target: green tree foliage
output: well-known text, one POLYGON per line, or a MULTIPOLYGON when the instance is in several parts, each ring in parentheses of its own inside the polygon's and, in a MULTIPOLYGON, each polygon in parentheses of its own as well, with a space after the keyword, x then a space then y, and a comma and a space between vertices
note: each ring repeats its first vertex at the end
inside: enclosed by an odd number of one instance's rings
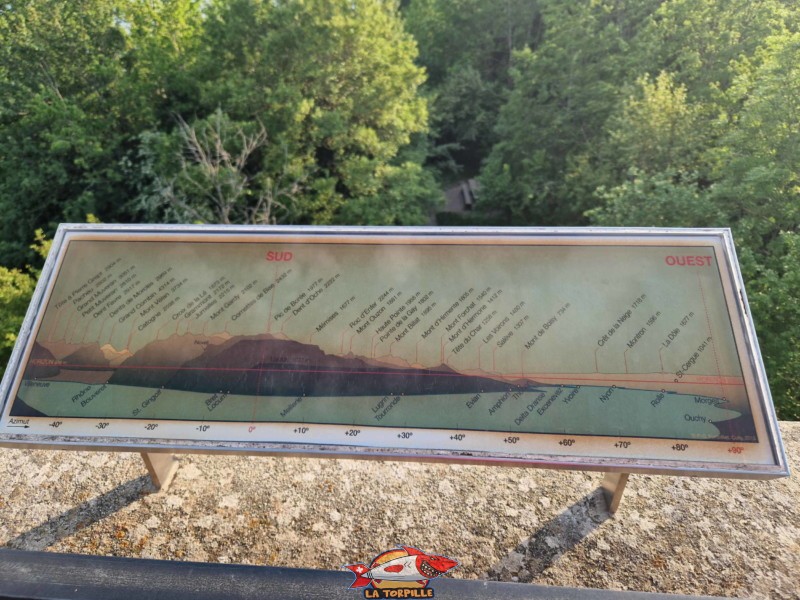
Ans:
MULTIPOLYGON (((430 205, 439 198, 433 179, 419 168, 420 155, 403 151, 415 137, 423 136, 427 128, 427 102, 417 92, 426 75, 414 62, 417 44, 405 31, 395 3, 378 0, 292 0, 284 2, 173 0, 130 2, 119 0, 24 0, 2 4, 0 15, 0 207, 5 217, 0 227, 0 264, 21 268, 36 258, 28 246, 37 227, 52 232, 59 221, 74 221, 92 211, 111 221, 169 217, 168 210, 141 211, 189 166, 174 155, 185 148, 183 122, 200 133, 216 112, 247 134, 267 137, 249 154, 240 174, 247 179, 246 197, 258 199, 270 188, 274 194, 284 180, 304 182, 289 211, 271 213, 271 219, 293 219, 301 222, 424 223, 430 205)), ((238 220, 245 212, 229 215, 238 220)))
POLYGON ((800 225, 800 205, 798 195, 800 186, 800 70, 800 34, 785 34, 768 39, 756 58, 759 66, 743 65, 735 88, 730 91, 742 108, 733 116, 728 132, 714 150, 716 162, 714 175, 719 181, 716 191, 717 200, 737 222, 739 233, 747 244, 759 250, 765 248, 783 230, 797 230, 800 225))
POLYGON ((483 78, 491 81, 505 79, 514 51, 530 45, 535 45, 542 33, 539 2, 527 0, 499 0, 495 2, 483 2, 479 0, 412 0, 404 14, 408 29, 414 36, 420 45, 420 62, 427 68, 431 84, 437 86, 443 83, 452 69, 470 66, 479 72, 483 78))
POLYGON ((154 4, 121 2, 117 0, 30 0, 3 4, 0 22, 0 204, 4 218, 0 227, 0 263, 20 267, 36 257, 27 246, 39 226, 52 231, 58 222, 79 220, 89 211, 113 220, 130 218, 129 202, 136 194, 136 179, 126 167, 134 151, 138 134, 153 120, 156 107, 163 103, 166 90, 160 83, 174 67, 174 61, 161 60, 159 73, 153 51, 136 45, 144 41, 172 49, 179 44, 180 25, 175 26, 175 13, 194 4, 186 0, 154 4), (163 44, 158 35, 139 32, 138 23, 146 23, 150 31, 172 36, 172 45, 163 44))
POLYGON ((769 36, 783 32, 798 16, 789 8, 792 4, 781 0, 665 0, 648 16, 634 42, 632 59, 640 72, 666 70, 676 75, 677 82, 686 86, 689 93, 705 102, 720 102, 720 92, 728 89, 736 77, 736 64, 753 56, 769 36))
POLYGON ((114 8, 111 2, 15 2, 6 6, 0 19, 0 123, 0 208, 4 216, 0 230, 3 263, 22 266, 33 257, 28 246, 37 227, 93 205, 99 195, 113 197, 118 180, 109 173, 118 142, 111 106, 122 69, 118 59, 125 46, 124 34, 114 23, 114 8))
POLYGON ((746 246, 740 248, 739 254, 748 293, 748 298, 755 321, 762 354, 769 377, 772 394, 780 419, 800 420, 800 235, 796 232, 782 232, 770 246, 770 252, 766 259, 755 256, 753 250, 746 246))
POLYGON ((293 206, 302 189, 300 180, 287 176, 275 179, 253 165, 254 159, 266 148, 268 136, 264 128, 250 123, 238 124, 233 122, 221 110, 217 110, 209 118, 197 120, 192 126, 180 119, 177 127, 171 134, 153 133, 143 136, 143 153, 147 158, 148 171, 154 179, 149 191, 141 196, 142 206, 148 214, 158 216, 161 220, 181 222, 216 223, 272 224, 291 218, 293 206), (173 173, 171 177, 165 178, 162 173, 173 173))
POLYGON ((541 15, 538 2, 529 0, 502 0, 487 2, 480 0, 413 0, 405 12, 407 28, 416 38, 420 46, 420 62, 428 71, 429 80, 426 90, 432 101, 432 123, 435 152, 430 161, 450 176, 473 176, 479 171, 481 163, 497 140, 494 130, 500 109, 504 102, 511 82, 509 71, 514 51, 537 45, 542 33, 541 15))
POLYGON ((205 118, 219 108, 239 125, 266 131, 266 143, 251 158, 248 168, 276 181, 284 177, 303 181, 303 192, 295 196, 290 214, 296 222, 333 223, 423 223, 428 207, 438 196, 432 181, 423 174, 417 164, 403 159, 399 152, 427 128, 427 103, 417 92, 426 75, 413 63, 417 50, 413 38, 404 31, 395 3, 376 0, 316 0, 270 3, 241 0, 220 0, 208 6, 195 67, 196 80, 202 81, 194 115, 182 115, 191 124, 190 117, 205 118), (391 195, 405 200, 399 205, 386 200, 391 195))
POLYGON ((714 227, 725 226, 725 217, 714 202, 709 192, 698 185, 696 180, 690 176, 681 177, 661 172, 650 175, 632 168, 628 180, 608 190, 599 187, 597 194, 603 202, 601 206, 586 213, 593 223, 604 226, 625 227, 635 226, 650 227, 685 227, 688 222, 697 227, 714 227))
POLYGON ((676 83, 672 75, 663 71, 654 79, 646 75, 637 80, 632 94, 621 102, 618 109, 607 121, 604 146, 595 155, 600 166, 593 169, 588 163, 579 164, 575 170, 575 179, 581 178, 597 186, 587 191, 600 205, 584 213, 593 223, 612 226, 664 226, 681 227, 689 223, 697 227, 723 225, 725 220, 704 183, 707 179, 708 168, 704 157, 709 137, 708 126, 701 113, 701 107, 688 101, 686 87, 676 83))
POLYGON ((538 45, 515 55, 513 73, 514 87, 500 113, 496 134, 498 141, 488 156, 481 176, 484 183, 483 208, 505 221, 545 224, 583 223, 582 212, 603 200, 592 192, 601 186, 607 189, 622 183, 631 166, 657 172, 659 164, 641 165, 642 158, 614 152, 615 143, 641 145, 655 132, 660 147, 649 148, 646 154, 650 161, 663 150, 672 150, 670 157, 659 155, 656 162, 671 162, 680 153, 701 185, 709 184, 705 153, 725 132, 728 118, 737 108, 728 91, 737 77, 738 65, 755 60, 766 37, 787 30, 793 13, 780 0, 730 0, 619 2, 599 0, 591 2, 540 2, 544 34, 538 45), (696 148, 687 148, 681 139, 680 127, 687 130, 696 148), (658 123, 659 109, 666 108, 672 123, 658 123), (665 126, 672 127, 673 142, 668 142, 665 126), (691 112, 680 114, 680 107, 691 112))
POLYGON ((546 2, 542 7, 545 32, 541 44, 534 50, 528 49, 515 53, 512 71, 513 89, 501 111, 496 131, 499 141, 492 149, 481 175, 483 186, 481 201, 483 209, 497 213, 504 222, 546 225, 583 222, 582 214, 587 208, 586 199, 573 194, 566 178, 574 166, 596 151, 607 120, 620 100, 620 84, 627 80, 630 67, 627 52, 640 23, 657 2, 639 2, 636 9, 625 3, 605 1, 574 3, 546 2))
POLYGON ((688 102, 686 86, 675 83, 673 74, 663 71, 654 79, 646 75, 637 80, 635 93, 621 103, 621 111, 609 118, 607 152, 612 154, 614 162, 619 166, 626 164, 648 173, 667 172, 681 172, 697 168, 702 162, 701 152, 706 148, 700 106, 688 102))
POLYGON ((35 286, 35 279, 29 274, 18 269, 9 269, 5 267, 0 267, 0 331, 2 335, 0 339, 0 365, 5 365, 10 355, 35 286))
MULTIPOLYGON (((29 267, 25 270, 0 266, 0 366, 4 367, 8 361, 34 290, 39 273, 36 269, 29 267)), ((36 230, 35 235, 35 242, 30 248, 42 259, 46 258, 51 246, 52 241, 46 238, 42 230, 36 230)), ((88 215, 89 222, 97 222, 93 215, 88 215)))

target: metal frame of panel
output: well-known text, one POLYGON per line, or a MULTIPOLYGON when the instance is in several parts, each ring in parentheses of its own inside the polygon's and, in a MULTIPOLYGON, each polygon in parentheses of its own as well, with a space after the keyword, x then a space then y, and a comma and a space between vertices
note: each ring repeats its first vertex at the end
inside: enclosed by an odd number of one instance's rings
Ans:
POLYGON ((517 454, 497 452, 384 448, 301 443, 287 443, 106 437, 90 434, 79 436, 0 434, 0 446, 19 446, 38 448, 145 452, 229 453, 444 462, 617 472, 764 479, 786 476, 789 471, 754 327, 750 314, 730 230, 724 229, 561 228, 315 227, 270 226, 96 225, 72 224, 59 226, 0 387, 0 415, 12 401, 10 394, 48 291, 54 286, 57 265, 72 234, 117 235, 158 234, 172 238, 194 234, 254 237, 261 236, 367 236, 374 237, 401 236, 422 239, 438 237, 573 239, 577 241, 591 239, 623 239, 631 243, 678 236, 682 239, 717 240, 725 260, 719 262, 721 275, 728 278, 735 297, 725 294, 732 324, 743 334, 745 348, 736 348, 744 370, 751 373, 755 382, 757 401, 768 436, 774 464, 768 465, 689 461, 543 454, 517 454))

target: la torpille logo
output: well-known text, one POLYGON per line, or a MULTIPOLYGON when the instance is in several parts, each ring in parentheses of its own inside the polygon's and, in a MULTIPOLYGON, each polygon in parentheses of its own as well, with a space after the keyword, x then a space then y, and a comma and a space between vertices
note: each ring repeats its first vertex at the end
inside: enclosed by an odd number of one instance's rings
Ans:
POLYGON ((369 599, 386 598, 434 598, 433 589, 428 587, 429 581, 449 571, 459 565, 458 561, 439 555, 429 555, 409 546, 400 546, 377 555, 368 566, 361 563, 343 566, 356 576, 350 588, 364 588, 364 597, 369 599))

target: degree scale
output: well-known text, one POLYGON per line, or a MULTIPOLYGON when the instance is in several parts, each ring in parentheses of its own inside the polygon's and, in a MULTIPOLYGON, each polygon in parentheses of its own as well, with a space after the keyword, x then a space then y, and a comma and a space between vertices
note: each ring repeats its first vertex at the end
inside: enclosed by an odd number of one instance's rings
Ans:
MULTIPOLYGON (((232 452, 458 462, 639 473, 771 479, 789 474, 729 230, 500 229, 62 225, 58 231, 0 389, 0 445, 141 451, 157 483, 165 484, 174 452, 232 452)), ((619 494, 626 479, 614 476, 619 494)))

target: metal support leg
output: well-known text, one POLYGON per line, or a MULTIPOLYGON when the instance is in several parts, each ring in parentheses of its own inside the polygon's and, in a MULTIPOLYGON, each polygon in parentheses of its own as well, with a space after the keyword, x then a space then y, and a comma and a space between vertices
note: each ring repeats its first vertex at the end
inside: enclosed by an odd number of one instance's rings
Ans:
POLYGON ((629 477, 629 473, 606 473, 605 477, 601 485, 608 508, 608 512, 612 514, 616 512, 620 502, 629 477))
POLYGON ((154 485, 158 490, 165 490, 171 482, 179 466, 179 462, 175 456, 171 454, 161 453, 140 453, 154 485))

